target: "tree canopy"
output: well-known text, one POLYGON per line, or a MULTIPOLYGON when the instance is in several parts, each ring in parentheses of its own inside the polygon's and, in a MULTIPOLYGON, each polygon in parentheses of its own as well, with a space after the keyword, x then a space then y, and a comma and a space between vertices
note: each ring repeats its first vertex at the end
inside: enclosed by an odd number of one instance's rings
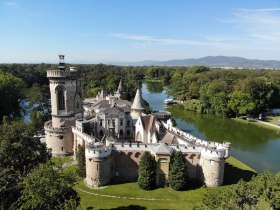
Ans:
POLYGON ((20 106, 20 101, 23 97, 23 95, 22 91, 24 86, 24 82, 19 78, 12 75, 13 74, 5 73, 0 70, 0 94, 1 98, 0 109, 0 123, 2 122, 3 116, 8 116, 11 120, 20 116, 21 107, 20 106))
POLYGON ((188 176, 187 169, 187 164, 185 159, 183 156, 181 151, 177 151, 172 162, 171 167, 169 174, 168 181, 173 190, 182 190, 186 187, 187 183, 188 176))
POLYGON ((156 178, 156 165, 154 157, 149 152, 145 151, 141 157, 138 172, 138 186, 141 188, 146 190, 150 190, 154 188, 156 183, 155 184, 156 178))

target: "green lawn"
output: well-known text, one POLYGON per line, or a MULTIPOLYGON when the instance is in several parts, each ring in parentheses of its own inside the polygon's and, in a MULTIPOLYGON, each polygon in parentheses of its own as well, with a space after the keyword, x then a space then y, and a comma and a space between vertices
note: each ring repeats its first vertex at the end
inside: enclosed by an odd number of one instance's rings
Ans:
POLYGON ((90 189, 85 186, 81 180, 75 187, 81 197, 81 203, 79 207, 81 209, 86 209, 89 207, 93 207, 93 209, 107 209, 114 208, 127 207, 133 205, 133 209, 142 209, 139 207, 150 209, 192 209, 196 205, 201 203, 203 193, 206 191, 206 188, 200 188, 195 190, 191 190, 179 192, 173 190, 169 188, 159 188, 154 190, 148 191, 143 190, 138 187, 136 183, 115 184, 102 189, 90 189), (106 197, 108 196, 117 196, 115 197, 106 197))
POLYGON ((278 125, 278 121, 280 120, 280 116, 269 116, 266 118, 266 122, 269 122, 273 124, 278 125))
POLYGON ((267 125, 257 122, 251 122, 243 119, 235 118, 230 118, 233 120, 243 124, 251 124, 257 126, 255 127, 260 127, 276 131, 278 131, 279 133, 280 129, 280 125, 279 128, 274 127, 267 125))
MULTIPOLYGON (((96 209, 191 209, 197 205, 201 204, 203 195, 206 191, 205 187, 198 188, 193 190, 179 191, 175 191, 170 188, 160 188, 150 191, 146 191, 139 188, 136 183, 114 184, 101 189, 90 189, 85 186, 82 180, 74 187, 80 195, 82 201, 78 209, 85 209, 89 208, 96 209)), ((225 185, 234 184, 238 182, 241 178, 248 181, 256 173, 253 169, 243 163, 232 157, 226 160, 225 171, 225 185)))
POLYGON ((66 156, 64 157, 53 157, 52 156, 51 161, 56 164, 61 164, 73 161, 73 157, 71 156, 66 156))

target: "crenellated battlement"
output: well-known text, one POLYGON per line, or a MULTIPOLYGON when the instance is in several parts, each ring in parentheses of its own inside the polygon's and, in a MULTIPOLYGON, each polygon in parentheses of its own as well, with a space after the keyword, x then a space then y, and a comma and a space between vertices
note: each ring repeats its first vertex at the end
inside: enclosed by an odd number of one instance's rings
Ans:
POLYGON ((112 147, 106 147, 102 146, 100 147, 96 145, 95 145, 92 143, 90 143, 90 145, 89 143, 85 149, 85 154, 86 158, 102 158, 107 157, 111 154, 112 150, 112 147))
POLYGON ((63 77, 61 78, 72 77, 76 77, 80 76, 80 73, 79 72, 75 70, 76 71, 72 70, 71 71, 55 70, 47 70, 47 77, 50 78, 58 78, 63 77))

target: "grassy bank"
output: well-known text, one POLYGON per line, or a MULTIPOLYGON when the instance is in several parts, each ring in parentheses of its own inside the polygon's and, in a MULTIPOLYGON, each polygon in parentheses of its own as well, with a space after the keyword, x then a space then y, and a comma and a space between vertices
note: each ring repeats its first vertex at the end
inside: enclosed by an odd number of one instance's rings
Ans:
MULTIPOLYGON (((75 187, 81 198, 81 203, 78 209, 85 209, 89 208, 96 209, 163 209, 191 209, 202 202, 203 195, 206 191, 205 187, 183 191, 175 191, 170 188, 160 188, 150 191, 146 191, 139 188, 135 182, 134 183, 114 184, 101 189, 90 189, 85 186, 82 179, 75 187)), ((226 161, 225 168, 225 185, 237 183, 241 179, 248 180, 256 173, 253 169, 243 163, 232 157, 231 157, 226 161)))
POLYGON ((237 118, 232 118, 232 120, 233 120, 240 123, 245 124, 251 124, 257 126, 255 127, 260 127, 272 130, 279 132, 280 131, 280 127, 278 128, 263 124, 256 121, 257 122, 253 122, 237 118))

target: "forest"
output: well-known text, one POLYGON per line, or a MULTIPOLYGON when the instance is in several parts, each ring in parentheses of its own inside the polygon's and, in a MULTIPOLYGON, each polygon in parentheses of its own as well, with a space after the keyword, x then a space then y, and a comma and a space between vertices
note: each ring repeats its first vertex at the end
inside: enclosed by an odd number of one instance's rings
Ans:
MULTIPOLYGON (((0 196, 1 204, 0 209, 14 209, 20 207, 26 209, 49 209, 56 208, 63 209, 76 208, 80 202, 80 198, 76 191, 72 188, 76 182, 75 173, 66 173, 57 165, 50 161, 51 156, 45 145, 41 144, 39 139, 33 138, 33 134, 42 128, 44 122, 50 118, 49 87, 45 72, 49 69, 56 69, 58 65, 48 64, 0 64, 0 93, 1 97, 0 110, 0 196), (29 122, 22 122, 22 117, 27 111, 31 113, 31 118, 29 122)), ((78 70, 82 72, 84 80, 84 97, 93 97, 102 89, 106 89, 112 92, 116 90, 121 79, 122 79, 124 87, 123 99, 132 100, 137 89, 143 80, 159 80, 163 82, 169 94, 178 99, 184 101, 184 108, 202 113, 210 113, 225 117, 234 117, 244 115, 250 115, 254 116, 273 108, 279 108, 280 102, 280 72, 275 70, 239 70, 212 69, 202 66, 185 67, 131 66, 118 66, 98 64, 94 65, 81 65, 76 65, 78 70)), ((221 188, 210 190, 204 195, 202 208, 237 208, 241 209, 255 207, 262 201, 269 203, 270 207, 274 209, 280 208, 279 193, 279 173, 275 175, 268 173, 259 175, 250 182, 241 182, 233 187, 221 188)))

